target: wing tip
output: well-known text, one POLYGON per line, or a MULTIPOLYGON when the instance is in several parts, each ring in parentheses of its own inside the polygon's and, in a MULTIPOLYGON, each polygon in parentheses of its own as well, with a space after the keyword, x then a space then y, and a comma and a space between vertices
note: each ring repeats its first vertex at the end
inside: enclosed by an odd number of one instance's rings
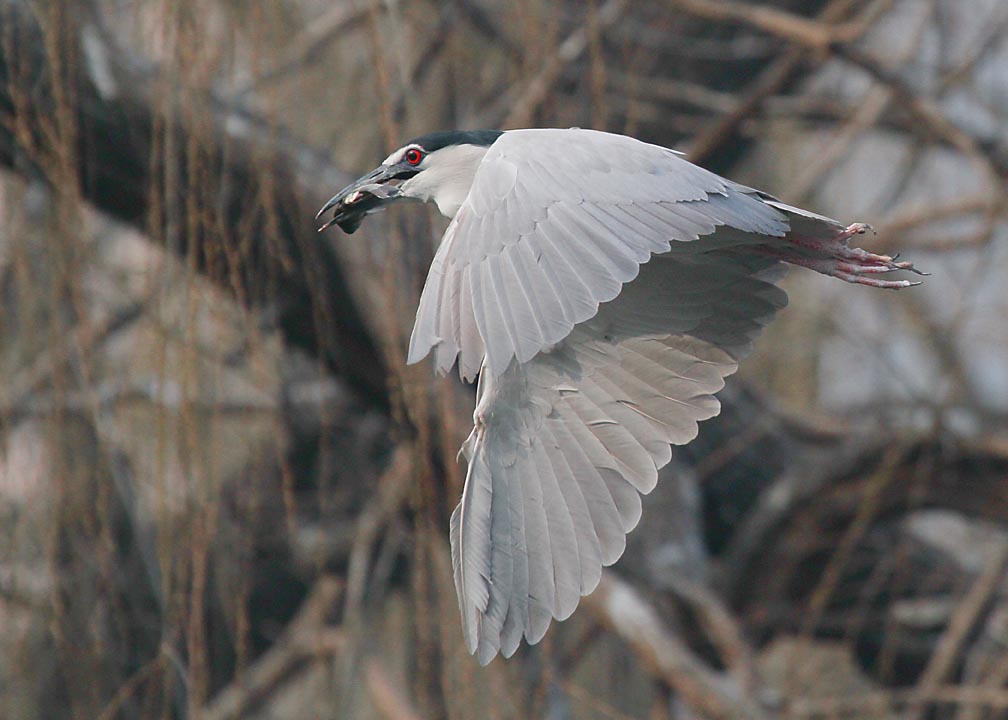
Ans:
POLYGON ((406 361, 406 365, 413 365, 423 360, 431 351, 436 343, 426 344, 426 347, 417 341, 415 333, 410 339, 406 361))

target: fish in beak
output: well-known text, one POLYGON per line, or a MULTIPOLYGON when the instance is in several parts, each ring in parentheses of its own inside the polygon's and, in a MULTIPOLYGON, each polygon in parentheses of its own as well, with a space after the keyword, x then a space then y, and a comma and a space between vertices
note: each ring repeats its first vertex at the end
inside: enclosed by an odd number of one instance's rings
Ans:
POLYGON ((348 234, 355 232, 359 227, 365 216, 381 210, 388 203, 401 197, 401 191, 392 181, 402 180, 401 168, 395 165, 381 165, 373 171, 353 182, 331 198, 316 215, 316 220, 331 209, 335 210, 333 217, 326 222, 319 228, 320 232, 335 224, 348 234))

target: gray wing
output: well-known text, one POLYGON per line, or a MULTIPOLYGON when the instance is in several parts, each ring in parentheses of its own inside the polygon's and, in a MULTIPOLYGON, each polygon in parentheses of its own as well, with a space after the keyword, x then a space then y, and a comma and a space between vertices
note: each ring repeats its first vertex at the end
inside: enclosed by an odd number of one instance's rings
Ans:
POLYGON ((786 301, 786 295, 772 283, 780 266, 772 259, 728 249, 657 257, 641 267, 639 278, 589 320, 576 326, 560 343, 523 364, 512 361, 503 374, 481 373, 474 431, 464 447, 470 465, 462 498, 452 517, 451 537, 456 583, 467 646, 485 665, 499 652, 510 657, 523 636, 531 643, 541 640, 552 618, 565 619, 599 582, 602 566, 614 563, 624 551, 626 534, 636 526, 641 513, 640 495, 656 486, 658 469, 671 460, 671 445, 688 443, 696 434, 698 421, 715 416, 721 407, 714 396, 760 329, 786 301))
POLYGON ((595 131, 538 129, 506 131, 488 151, 476 173, 471 191, 447 230, 427 277, 410 343, 408 362, 417 362, 433 350, 437 371, 447 372, 458 358, 462 377, 474 379, 484 360, 495 377, 506 371, 513 357, 523 363, 565 338, 576 325, 594 316, 600 304, 614 299, 653 254, 669 252, 679 243, 695 240, 725 226, 747 232, 750 243, 755 236, 783 238, 789 228, 787 212, 772 206, 751 190, 689 163, 673 151, 625 137, 595 131))

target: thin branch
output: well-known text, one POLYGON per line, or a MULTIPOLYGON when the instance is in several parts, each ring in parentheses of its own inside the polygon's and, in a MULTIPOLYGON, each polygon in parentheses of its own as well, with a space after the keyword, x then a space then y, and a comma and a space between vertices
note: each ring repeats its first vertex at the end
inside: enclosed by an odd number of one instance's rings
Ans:
POLYGON ((858 67, 891 90, 896 100, 917 119, 930 134, 954 147, 997 178, 1008 179, 1008 161, 986 150, 978 139, 948 119, 941 108, 932 100, 911 87, 901 78, 883 66, 879 61, 856 48, 837 44, 832 48, 837 56, 858 67))
POLYGON ((774 35, 805 48, 835 56, 861 69, 875 80, 890 90, 894 99, 918 121, 916 127, 920 127, 937 139, 955 147, 981 168, 1003 180, 1008 178, 1008 161, 985 149, 980 140, 952 122, 935 102, 907 84, 902 78, 888 69, 877 59, 849 43, 858 36, 855 30, 866 29, 864 22, 829 25, 804 18, 784 11, 723 0, 673 0, 677 5, 696 15, 717 21, 739 22, 774 35))
POLYGON ((413 449, 404 443, 397 448, 387 469, 377 484, 377 493, 357 518, 347 574, 347 584, 344 606, 344 618, 356 618, 362 604, 367 576, 367 564, 372 546, 380 531, 408 500, 411 487, 413 449))
POLYGON ((966 216, 981 214, 996 217, 1000 215, 1008 217, 1008 209, 991 196, 985 195, 957 196, 945 202, 935 202, 890 218, 878 227, 882 242, 887 235, 900 235, 916 228, 966 216))
POLYGON ((958 607, 941 638, 917 684, 916 691, 917 697, 908 712, 908 720, 923 717, 928 703, 934 692, 951 671, 977 621, 1003 583, 1008 566, 1008 545, 1001 545, 993 552, 982 573, 958 607))
POLYGON ((293 74, 301 71, 323 50, 330 44, 345 36, 353 27, 362 23, 367 17, 373 6, 381 6, 380 0, 367 0, 363 2, 344 2, 335 4, 320 18, 314 21, 302 35, 290 43, 287 52, 269 69, 259 74, 233 93, 234 98, 240 98, 286 78, 293 74))
MULTIPOLYGON (((521 88, 505 94, 500 102, 487 114, 488 118, 495 119, 504 118, 503 124, 497 122, 483 123, 488 126, 517 127, 527 125, 533 117, 536 110, 544 101, 567 67, 579 59, 589 47, 592 29, 583 24, 573 31, 560 45, 553 57, 546 62, 540 72, 521 88)), ((594 32, 600 32, 616 23, 624 12, 627 4, 626 0, 608 0, 593 16, 595 25, 594 32)))
POLYGON ((834 43, 848 42, 860 36, 864 29, 863 23, 853 22, 833 24, 810 19, 765 5, 744 4, 722 0, 672 0, 674 4, 695 15, 719 22, 735 22, 750 26, 815 50, 828 51, 834 43))
MULTIPOLYGON (((862 133, 875 126, 891 104, 893 93, 888 87, 872 86, 856 104, 853 112, 829 143, 781 194, 793 201, 807 197, 823 176, 830 172, 848 154, 850 146, 862 133)), ((909 62, 914 53, 918 51, 932 17, 933 6, 929 6, 929 10, 923 14, 915 27, 906 31, 908 40, 897 56, 889 59, 890 64, 896 66, 909 62)))
POLYGON ((855 695, 850 693, 840 696, 794 698, 789 704, 787 717, 797 718, 812 717, 861 717, 871 711, 872 716, 891 713, 898 707, 907 705, 918 699, 934 704, 956 705, 965 708, 988 708, 992 710, 1008 710, 1008 691, 1002 688, 971 685, 942 685, 931 690, 923 697, 916 690, 878 691, 855 695))
POLYGON ((389 679, 384 669, 376 659, 368 660, 365 670, 366 683, 372 703, 380 716, 392 720, 421 720, 421 717, 400 694, 389 679))
POLYGON ((806 615, 802 622, 802 628, 806 633, 813 634, 822 616, 859 544, 867 533, 882 507, 884 491, 895 481, 897 471, 908 452, 907 448, 894 443, 887 449, 876 468, 866 480, 863 494, 858 503, 856 512, 844 531, 836 548, 825 567, 816 586, 811 594, 806 615))
POLYGON ((307 663, 320 656, 329 656, 341 653, 344 637, 339 629, 327 627, 326 621, 343 589, 343 584, 338 578, 322 575, 296 615, 288 625, 282 637, 265 653, 233 682, 214 696, 201 715, 202 720, 234 720, 249 716, 256 707, 266 700, 273 691, 293 676, 307 663))
POLYGON ((678 638, 671 633, 661 620, 656 610, 634 588, 607 571, 594 593, 583 598, 582 604, 597 616, 599 620, 624 640, 646 668, 673 688, 685 702, 703 716, 714 719, 743 717, 755 720, 771 717, 767 710, 742 694, 741 688, 728 677, 713 670, 704 663, 678 638))
MULTIPOLYGON (((801 48, 792 47, 776 61, 763 70, 744 97, 736 103, 733 109, 692 140, 686 151, 692 161, 702 163, 717 151, 737 130, 742 123, 753 115, 763 102, 778 91, 791 80, 800 67, 808 61, 808 54, 801 48)), ((830 23, 840 21, 856 4, 856 0, 832 0, 819 15, 819 22, 830 23)))
POLYGON ((750 691, 756 686, 755 666, 752 649, 743 636, 742 629, 731 611, 722 600, 708 585, 691 580, 684 576, 675 576, 667 582, 672 593, 696 615, 706 633, 706 637, 717 650, 724 664, 743 690, 750 691))

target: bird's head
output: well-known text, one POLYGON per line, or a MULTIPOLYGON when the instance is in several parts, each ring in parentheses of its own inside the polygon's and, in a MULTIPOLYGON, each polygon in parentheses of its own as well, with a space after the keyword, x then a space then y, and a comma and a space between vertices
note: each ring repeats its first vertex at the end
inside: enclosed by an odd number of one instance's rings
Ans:
POLYGON ((346 234, 355 232, 366 215, 378 211, 393 201, 401 199, 433 200, 444 215, 453 217, 469 192, 477 168, 487 150, 501 135, 500 131, 483 130, 479 131, 450 131, 436 132, 416 138, 394 151, 376 168, 352 183, 331 198, 317 214, 316 219, 331 209, 335 210, 333 217, 321 227, 320 231, 336 223, 346 234))

